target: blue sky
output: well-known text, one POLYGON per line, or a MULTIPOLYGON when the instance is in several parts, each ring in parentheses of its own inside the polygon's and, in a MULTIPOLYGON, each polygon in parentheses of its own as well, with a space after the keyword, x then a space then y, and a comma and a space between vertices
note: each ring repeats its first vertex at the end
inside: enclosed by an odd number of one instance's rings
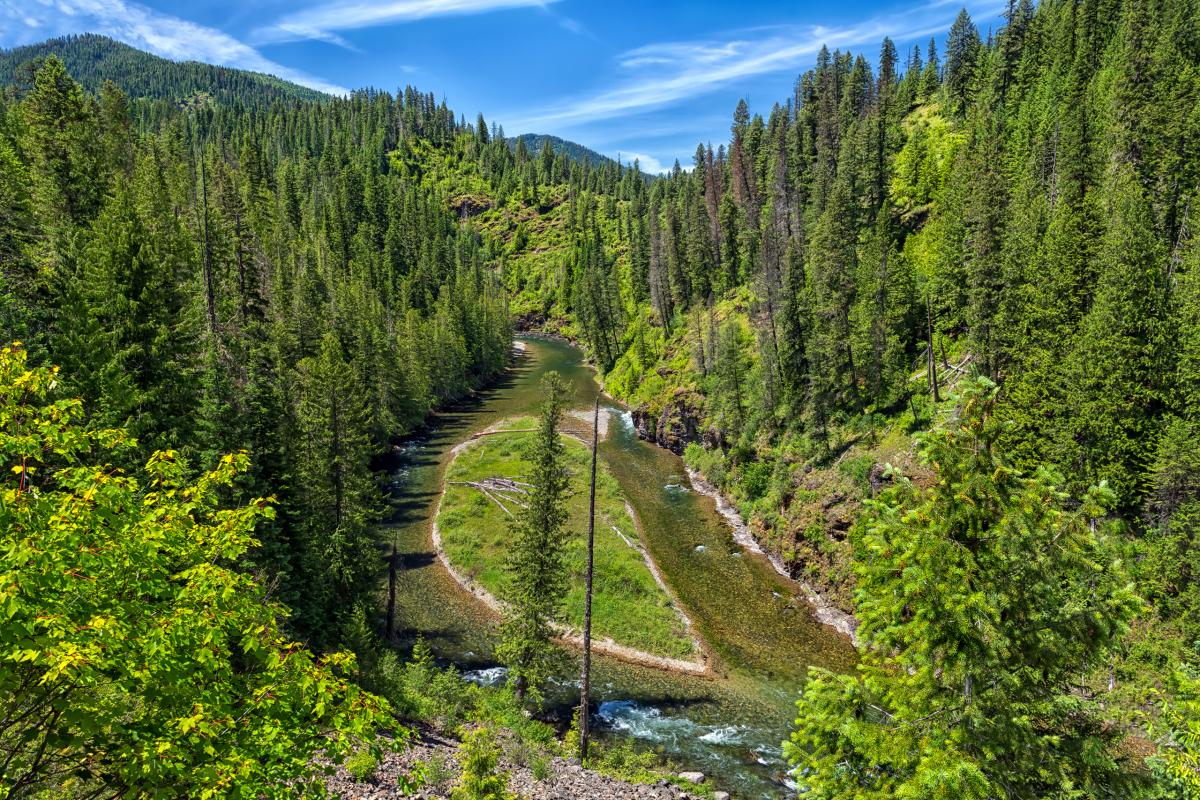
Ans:
MULTIPOLYGON (((266 72, 332 93, 370 85, 391 91, 408 83, 446 98, 452 108, 472 121, 478 111, 504 126, 506 133, 554 133, 628 162, 639 157, 644 170, 668 169, 676 158, 688 167, 697 142, 726 142, 732 111, 741 96, 761 113, 789 97, 796 75, 811 67, 821 45, 861 52, 874 62, 883 35, 891 36, 902 53, 936 35, 940 45, 963 0, 857 0, 842 3, 768 0, 761 2, 586 0, 265 0, 192 0, 188 3, 124 0, 0 0, 0 46, 11 47, 69 33, 98 32, 172 59, 194 59, 266 72)), ((983 34, 1000 23, 1003 0, 967 0, 966 5, 983 34)))

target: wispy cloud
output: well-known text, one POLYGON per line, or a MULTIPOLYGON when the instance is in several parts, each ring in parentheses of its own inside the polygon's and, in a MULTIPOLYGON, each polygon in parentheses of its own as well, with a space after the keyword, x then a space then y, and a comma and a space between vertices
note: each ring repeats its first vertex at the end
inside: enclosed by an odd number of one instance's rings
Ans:
POLYGON ((266 73, 315 89, 333 94, 347 94, 345 88, 270 60, 254 48, 219 30, 156 11, 137 3, 122 0, 0 0, 0 44, 16 45, 64 34, 88 32, 100 33, 172 60, 195 60, 266 73))
POLYGON ((577 36, 585 36, 597 42, 598 38, 581 22, 575 18, 563 16, 558 19, 558 25, 563 29, 577 36))
POLYGON ((543 7, 558 0, 390 0, 386 2, 371 2, 367 0, 335 0, 283 16, 273 24, 257 29, 253 35, 256 42, 277 42, 310 39, 325 41, 342 46, 351 47, 337 32, 405 22, 440 16, 479 14, 499 10, 527 7, 543 7))
MULTIPOLYGON (((679 103, 753 76, 808 67, 822 46, 842 49, 879 43, 885 35, 902 42, 944 32, 952 20, 943 0, 933 0, 930 4, 906 11, 903 16, 878 17, 853 25, 839 27, 782 25, 744 31, 725 39, 654 43, 625 52, 616 58, 619 68, 629 75, 613 88, 538 109, 504 116, 513 129, 535 131, 551 126, 567 126, 630 115, 679 103)), ((1002 6, 980 11, 984 14, 998 14, 1002 6)))
POLYGON ((632 166, 636 160, 641 172, 653 175, 658 175, 668 171, 671 167, 664 166, 657 158, 647 154, 628 152, 620 152, 617 157, 621 162, 627 166, 632 166))

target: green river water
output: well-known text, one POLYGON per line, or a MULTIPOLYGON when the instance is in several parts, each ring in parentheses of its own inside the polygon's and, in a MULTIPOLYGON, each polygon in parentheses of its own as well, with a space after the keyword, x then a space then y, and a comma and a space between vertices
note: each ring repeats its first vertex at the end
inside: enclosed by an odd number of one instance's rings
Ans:
MULTIPOLYGON (((626 410, 602 400, 602 413, 612 414, 600 453, 638 513, 648 547, 670 586, 714 656, 716 677, 702 678, 637 667, 602 657, 595 660, 593 684, 593 724, 601 736, 631 736, 637 745, 662 752, 683 768, 704 771, 718 787, 744 798, 774 798, 788 795, 780 746, 794 718, 794 701, 810 664, 844 671, 854 664, 854 651, 845 638, 815 621, 804 598, 760 556, 742 552, 711 499, 691 491, 681 458, 637 438, 626 410)), ((424 431, 403 443, 392 479, 396 513, 384 532, 402 554, 396 605, 397 632, 409 641, 422 634, 440 658, 455 664, 477 682, 496 682, 503 678, 492 657, 497 620, 479 601, 458 586, 442 567, 431 546, 430 527, 450 449, 470 435, 503 418, 534 411, 541 398, 539 383, 546 371, 557 370, 574 390, 574 406, 590 409, 599 388, 579 349, 553 339, 527 338, 526 351, 503 379, 468 402, 433 417, 424 431)), ((577 691, 577 674, 564 675, 549 698, 566 708, 577 691)))

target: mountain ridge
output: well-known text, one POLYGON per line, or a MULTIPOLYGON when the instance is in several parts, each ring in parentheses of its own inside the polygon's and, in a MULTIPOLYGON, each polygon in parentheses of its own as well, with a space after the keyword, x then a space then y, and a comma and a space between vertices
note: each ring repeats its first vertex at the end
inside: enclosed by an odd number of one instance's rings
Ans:
POLYGON ((104 80, 111 80, 132 97, 179 101, 201 94, 209 94, 218 102, 225 104, 264 105, 277 101, 320 101, 331 96, 319 91, 264 73, 216 65, 196 60, 177 61, 156 55, 100 34, 86 33, 45 40, 41 42, 0 51, 0 83, 22 85, 32 75, 37 63, 54 53, 62 58, 70 74, 91 92, 97 92, 104 80))
POLYGON ((596 168, 609 163, 617 163, 616 159, 606 156, 585 145, 550 134, 532 133, 525 133, 508 139, 510 146, 515 148, 518 141, 523 142, 527 150, 534 155, 540 152, 547 140, 555 154, 561 153, 574 160, 588 163, 596 168))
MULTIPOLYGON (((62 58, 70 74, 92 93, 97 93, 105 80, 111 80, 132 98, 160 99, 176 102, 192 101, 197 95, 207 95, 220 104, 265 105, 278 101, 320 102, 332 96, 267 73, 213 64, 195 59, 176 60, 157 55, 101 34, 84 33, 58 37, 31 44, 0 50, 0 85, 26 85, 39 62, 53 53, 62 58)), ((549 141, 555 154, 564 153, 569 159, 597 167, 617 161, 582 144, 549 134, 525 133, 508 139, 513 149, 520 139, 531 153, 540 152, 544 142, 549 141)))

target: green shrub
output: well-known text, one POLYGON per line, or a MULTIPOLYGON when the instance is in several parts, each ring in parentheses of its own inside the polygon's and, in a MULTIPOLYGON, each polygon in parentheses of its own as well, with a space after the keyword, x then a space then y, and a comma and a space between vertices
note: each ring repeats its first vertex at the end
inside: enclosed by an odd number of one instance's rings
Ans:
POLYGON ((510 732, 530 748, 545 748, 551 746, 555 739, 555 731, 550 725, 527 716, 523 706, 516 699, 511 689, 506 688, 480 691, 477 695, 477 704, 471 716, 476 721, 490 723, 496 727, 510 732))
POLYGON ((401 795, 408 795, 413 794, 428 785, 427 771, 428 767, 428 763, 423 761, 419 761, 406 773, 400 774, 397 778, 397 784, 401 795))
POLYGON ((452 800, 507 800, 510 796, 507 787, 508 775, 498 770, 499 751, 494 737, 489 729, 480 727, 472 730, 467 733, 460 747, 460 763, 462 767, 462 773, 458 782, 451 793, 452 800))
POLYGON ((753 501, 759 499, 766 493, 772 474, 773 469, 771 464, 766 462, 751 462, 743 465, 740 470, 739 482, 742 490, 748 500, 753 501))
POLYGON ((478 688, 465 681, 453 667, 439 668, 434 661, 432 652, 424 639, 419 639, 414 647, 411 660, 398 670, 399 680, 395 681, 389 696, 404 713, 444 730, 452 730, 465 719, 479 692, 478 688))
POLYGON ((637 750, 629 739, 616 739, 599 741, 594 740, 590 743, 588 765, 590 769, 627 781, 646 783, 655 782, 663 777, 658 756, 654 752, 637 750))
POLYGON ((379 758, 369 750, 363 749, 350 756, 345 762, 345 768, 356 781, 363 782, 374 776, 379 764, 379 758))
POLYGON ((433 788, 439 787, 449 781, 453 774, 450 760, 446 756, 434 755, 424 766, 425 786, 433 788))
POLYGON ((551 776, 550 759, 546 754, 538 753, 531 757, 529 765, 534 779, 538 781, 543 781, 551 776))
POLYGON ((844 458, 838 466, 840 472, 851 479, 864 496, 870 493, 870 472, 875 462, 871 453, 844 458))

